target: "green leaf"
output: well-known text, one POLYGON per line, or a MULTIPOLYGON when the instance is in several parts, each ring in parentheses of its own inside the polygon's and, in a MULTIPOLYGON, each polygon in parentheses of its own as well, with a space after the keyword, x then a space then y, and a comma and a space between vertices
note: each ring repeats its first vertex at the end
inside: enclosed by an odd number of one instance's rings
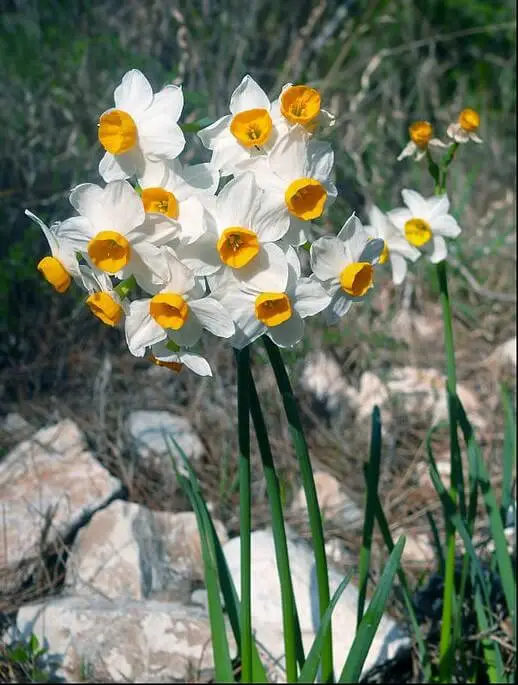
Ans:
POLYGON ((405 538, 401 536, 395 546, 384 569, 378 585, 358 629, 343 669, 339 679, 339 683, 352 683, 359 682, 361 672, 380 622, 398 569, 405 542, 405 538))
POLYGON ((324 643, 325 635, 330 625, 333 611, 345 588, 348 584, 353 574, 352 568, 342 581, 336 591, 320 623, 320 625, 297 682, 302 683, 311 683, 315 680, 321 658, 321 654, 324 643))
POLYGON ((500 391, 501 399, 504 410, 504 434, 503 457, 502 500, 501 498, 501 515, 505 526, 508 511, 513 502, 513 480, 512 476, 514 464, 516 463, 516 419, 509 390, 502 385, 500 391))

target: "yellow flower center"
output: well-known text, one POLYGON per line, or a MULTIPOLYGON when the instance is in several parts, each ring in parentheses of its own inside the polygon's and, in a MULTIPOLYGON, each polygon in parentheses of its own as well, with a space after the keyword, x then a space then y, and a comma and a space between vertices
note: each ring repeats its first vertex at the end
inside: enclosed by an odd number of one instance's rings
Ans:
POLYGON ((183 364, 179 362, 172 362, 162 361, 158 359, 152 354, 149 356, 149 360, 154 364, 160 367, 164 367, 168 368, 176 373, 180 373, 183 368, 183 364))
POLYGON ((285 191, 285 201, 290 213, 299 218, 307 221, 315 219, 322 215, 327 198, 327 192, 319 181, 311 178, 299 178, 292 182, 285 191))
POLYGON ((262 146, 269 138, 271 134, 273 125, 271 117, 268 111, 264 109, 254 109, 241 112, 235 115, 232 120, 230 126, 230 131, 240 144, 246 147, 262 146))
POLYGON ((88 243, 88 253, 93 263, 100 269, 110 274, 115 274, 129 263, 131 255, 131 246, 124 236, 117 232, 113 231, 101 231, 88 243))
POLYGON ((318 116, 320 112, 321 100, 320 94, 315 89, 302 85, 290 87, 283 92, 280 99, 280 107, 282 115, 291 123, 305 125, 312 123, 318 116))
POLYGON ((373 276, 374 270, 371 264, 367 262, 355 262, 345 267, 340 274, 339 279, 343 290, 348 294, 355 297, 363 297, 373 285, 373 276))
POLYGON ((409 128, 409 132, 411 140, 421 149, 425 148, 428 144, 431 138, 433 133, 433 129, 430 123, 426 121, 415 121, 409 128))
POLYGON ((150 314, 161 327, 176 330, 181 329, 188 319, 189 313, 189 307, 187 303, 181 295, 176 293, 161 293, 152 298, 150 304, 150 314))
POLYGON ((278 326, 288 320, 292 315, 292 310, 291 303, 287 295, 283 293, 264 292, 257 296, 255 303, 255 315, 258 320, 270 327, 278 326))
POLYGON ((239 269, 247 265, 259 252, 260 248, 257 236, 254 232, 248 229, 240 227, 230 227, 224 230, 217 244, 217 249, 221 259, 225 264, 233 268, 239 269))
POLYGON ((117 325, 121 319, 123 314, 123 310, 120 304, 113 299, 107 292, 97 292, 92 294, 87 298, 86 303, 94 315, 107 325, 113 327, 117 325))
POLYGON ((98 136, 99 140, 107 152, 115 155, 127 152, 133 148, 137 141, 137 127, 132 117, 127 113, 121 110, 114 109, 101 115, 99 122, 98 136))
POLYGON ((473 109, 467 108, 462 111, 459 116, 458 122, 463 130, 467 132, 473 132, 479 127, 480 123, 480 117, 478 113, 473 109))
POLYGON ((381 265, 385 264, 389 258, 389 250, 388 246, 387 241, 384 241, 384 247, 382 252, 379 258, 379 262, 377 262, 381 265))
POLYGON ((57 292, 62 293, 67 291, 71 283, 71 277, 62 264, 57 258, 50 256, 45 257, 38 263, 37 268, 43 276, 54 288, 57 292))
POLYGON ((160 187, 152 187, 143 189, 141 197, 144 207, 146 213, 159 213, 164 214, 170 218, 177 219, 179 214, 179 207, 178 202, 174 194, 160 187))
POLYGON ((422 219, 416 218, 412 218, 406 222, 404 228, 405 236, 409 243, 419 248, 429 242, 432 237, 432 233, 430 225, 422 219))

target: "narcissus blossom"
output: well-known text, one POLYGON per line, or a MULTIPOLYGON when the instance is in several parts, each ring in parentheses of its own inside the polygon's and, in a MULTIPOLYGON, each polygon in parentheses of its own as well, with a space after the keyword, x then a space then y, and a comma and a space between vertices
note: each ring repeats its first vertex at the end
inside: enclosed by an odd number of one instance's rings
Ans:
POLYGON ((431 197, 426 199, 414 190, 404 189, 401 196, 407 208, 398 208, 388 212, 388 218, 396 227, 402 230, 408 242, 418 248, 422 248, 427 252, 432 263, 437 263, 447 258, 447 248, 445 237, 456 238, 462 230, 453 216, 449 214, 449 200, 446 194, 431 197))
POLYGON ((212 376, 212 371, 208 362, 202 355, 193 352, 179 347, 173 340, 168 339, 152 345, 147 357, 152 363, 160 367, 165 367, 176 373, 180 373, 184 366, 198 375, 203 376, 212 376))
POLYGON ((370 225, 363 226, 369 237, 384 240, 384 248, 377 263, 381 265, 389 261, 392 268, 392 277, 394 284, 399 285, 404 281, 407 271, 407 265, 406 260, 414 262, 419 258, 421 253, 407 241, 402 230, 396 227, 380 209, 373 205, 368 213, 370 225))
POLYGON ((450 124, 447 129, 447 135, 456 142, 462 144, 471 141, 481 144, 483 141, 476 133, 480 125, 480 116, 476 111, 470 108, 462 110, 457 121, 450 124))
POLYGON ((99 165, 99 173, 106 182, 125 179, 137 174, 142 173, 145 159, 175 159, 182 151, 185 145, 184 135, 177 123, 183 108, 184 101, 181 87, 174 85, 167 85, 155 95, 147 79, 140 71, 133 69, 125 74, 121 82, 114 92, 115 107, 104 112, 99 118, 98 138, 106 152, 99 165))
POLYGON ((319 219, 336 198, 337 193, 332 177, 334 154, 329 144, 310 139, 302 126, 296 125, 280 138, 270 152, 267 159, 258 161, 251 167, 258 184, 264 190, 272 205, 276 203, 282 216, 289 221, 289 231, 285 238, 286 243, 296 246, 304 244, 309 238, 313 219, 319 219))
POLYGON ((118 326, 123 320, 124 316, 129 310, 129 301, 120 297, 120 296, 114 288, 110 277, 105 273, 97 269, 84 265, 80 266, 83 286, 89 294, 86 300, 86 304, 94 316, 95 316, 105 324, 112 327, 118 326))
POLYGON ((329 307, 328 314, 330 322, 334 322, 346 314, 353 302, 361 301, 373 286, 374 267, 383 253, 386 241, 376 238, 371 238, 354 213, 346 222, 337 236, 323 236, 313 243, 310 250, 310 259, 314 276, 332 298, 329 307))
POLYGON ((304 84, 297 84, 287 83, 282 89, 279 98, 273 102, 271 110, 274 123, 279 133, 283 134, 292 127, 300 124, 308 133, 312 133, 319 128, 326 126, 333 126, 335 122, 335 116, 321 107, 321 97, 319 91, 304 84))
POLYGON ((197 343, 204 328, 218 337, 228 338, 234 334, 234 325, 230 316, 219 302, 209 296, 205 296, 204 289, 196 282, 192 272, 174 257, 171 252, 164 248, 168 255, 169 277, 163 288, 157 289, 153 297, 131 301, 125 324, 126 339, 130 352, 136 356, 143 356, 147 348, 168 338, 180 347, 190 347, 197 343))
POLYGON ((241 349, 265 333, 280 347, 291 347, 302 339, 304 332, 304 318, 317 314, 329 305, 331 298, 318 282, 307 278, 301 278, 301 269, 299 260, 293 248, 288 248, 287 255, 289 268, 287 281, 273 269, 264 274, 261 288, 254 285, 228 282, 222 284, 213 294, 231 314, 235 322, 236 334, 231 342, 234 347, 241 349))
POLYGON ((49 227, 38 217, 27 209, 24 213, 35 222, 41 228, 48 242, 51 252, 51 256, 47 256, 40 260, 37 267, 40 272, 43 276, 54 288, 57 292, 62 293, 66 292, 70 286, 73 278, 81 280, 78 262, 74 250, 73 244, 60 234, 61 222, 55 222, 49 227))
POLYGON ((120 280, 133 275, 144 290, 164 282, 168 276, 167 262, 159 248, 149 242, 142 226, 145 218, 145 212, 141 198, 127 181, 114 181, 107 184, 104 189, 96 185, 87 183, 76 186, 70 193, 70 203, 81 215, 72 217, 63 222, 61 229, 65 237, 74 245, 76 250, 85 254, 94 266, 108 274, 117 276, 120 280))
POLYGON ((188 244, 193 242, 207 231, 207 217, 203 202, 203 196, 214 196, 219 182, 219 173, 208 164, 199 164, 184 168, 178 160, 164 162, 147 160, 142 175, 137 178, 141 191, 141 197, 146 215, 142 229, 149 241, 156 245, 167 244, 174 242, 188 244))
POLYGON ((410 156, 414 156, 417 162, 426 155, 426 151, 429 146, 442 147, 447 147, 447 145, 437 138, 432 138, 433 132, 432 125, 426 121, 416 121, 409 126, 409 134, 410 140, 397 158, 398 161, 410 156))

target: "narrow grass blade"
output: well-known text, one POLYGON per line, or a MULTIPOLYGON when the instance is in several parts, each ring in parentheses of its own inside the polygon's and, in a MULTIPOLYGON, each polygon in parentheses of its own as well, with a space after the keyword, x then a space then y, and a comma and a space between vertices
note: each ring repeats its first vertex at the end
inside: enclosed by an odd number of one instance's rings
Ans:
POLYGON ((283 513, 279 481, 276 473, 263 414, 253 377, 250 372, 249 377, 250 410, 259 448, 266 482, 267 494, 270 508, 277 566, 280 582, 287 681, 293 682, 297 681, 297 660, 301 669, 305 660, 299 621, 292 583, 286 534, 283 513))
MULTIPOLYGON (((418 648, 420 661, 423 672, 423 682, 430 682, 431 678, 431 666, 428 653, 417 618, 406 575, 401 565, 398 571, 398 578, 400 582, 402 594, 412 627, 418 648)), ((375 514, 384 542, 389 554, 391 554, 395 546, 391 535, 389 526, 377 494, 373 505, 375 510, 375 514)), ((364 469, 364 475, 366 482, 368 476, 365 464, 364 469)))
POLYGON ((321 621, 319 628, 300 674, 298 682, 303 683, 313 683, 317 675, 325 635, 331 622, 333 611, 345 588, 348 584, 353 574, 352 568, 342 581, 336 591, 321 621))
POLYGON ((473 430, 460 400, 458 400, 460 425, 466 441, 472 443, 475 447, 477 455, 478 477, 479 484, 489 520, 492 537, 495 547, 495 555, 508 610, 514 627, 516 618, 516 587, 514 574, 511 561, 511 557, 509 553, 500 511, 494 490, 491 485, 490 477, 479 447, 475 439, 473 430))
POLYGON ((508 389, 501 385, 500 391, 502 404, 504 409, 504 435, 503 458, 503 474, 502 485, 501 514, 504 525, 506 520, 508 511, 513 502, 513 497, 512 493, 513 485, 513 468, 516 462, 516 418, 511 399, 508 389))
POLYGON ((398 569, 405 542, 403 535, 396 544, 383 571, 381 578, 359 627, 339 679, 339 683, 354 683, 359 682, 361 672, 385 609, 386 604, 398 569))
POLYGON ((235 351, 237 370, 238 420, 240 511, 240 558, 241 580, 241 639, 242 677, 245 682, 251 682, 252 672, 252 647, 253 639, 252 635, 251 606, 251 487, 250 452, 249 394, 250 350, 246 348, 235 351))
MULTIPOLYGON (((505 675, 504 665, 501 653, 496 644, 490 637, 481 638, 481 647, 488 676, 490 683, 504 683, 508 681, 505 675)), ((480 587, 476 586, 474 601, 479 633, 487 636, 490 632, 490 625, 488 621, 480 587)))
MULTIPOLYGON (((277 383, 283 402, 293 446, 299 463, 303 487, 306 499, 314 554, 319 602, 319 616, 321 621, 330 602, 328 571, 321 514, 318 502, 309 453, 291 384, 279 349, 266 335, 262 337, 277 383)), ((322 682, 327 683, 334 682, 331 628, 330 624, 329 631, 323 638, 321 678, 322 682)))
POLYGON ((433 542, 436 554, 438 571, 441 576, 444 577, 445 569, 445 562, 443 549, 438 528, 434 517, 431 512, 427 511, 426 516, 429 523, 432 534, 433 542))
POLYGON ((357 613, 357 630, 361 622, 364 610, 369 573, 372 539, 375 516, 375 508, 374 504, 377 494, 380 470, 381 452, 381 420, 379 407, 375 406, 372 415, 370 454, 367 470, 367 490, 363 530, 362 543, 359 559, 359 593, 357 613))

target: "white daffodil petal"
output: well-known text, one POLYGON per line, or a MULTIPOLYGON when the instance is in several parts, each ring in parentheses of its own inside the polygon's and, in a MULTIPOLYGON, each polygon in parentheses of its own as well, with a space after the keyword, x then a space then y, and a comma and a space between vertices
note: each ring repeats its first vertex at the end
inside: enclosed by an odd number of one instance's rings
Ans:
POLYGON ((410 220, 413 216, 411 211, 405 208, 395 208, 397 209, 390 210, 387 214, 388 219, 398 228, 403 231, 406 222, 410 220))
POLYGON ((295 279, 295 283, 300 279, 301 275, 301 266, 299 258, 297 253, 295 249, 290 245, 285 252, 286 258, 291 271, 292 271, 295 279))
POLYGON ((447 247, 446 242, 442 236, 438 235, 433 237, 433 251, 429 258, 432 263, 438 263, 446 259, 447 255, 447 247))
POLYGON ((397 161, 400 161, 405 158, 413 155, 416 151, 418 149, 416 145, 413 141, 409 141, 397 158, 397 161))
POLYGON ((280 347, 287 348, 293 347, 295 345, 303 338, 305 325, 301 317, 295 312, 287 321, 277 326, 268 328, 267 331, 268 336, 280 347))
POLYGON ((438 234, 446 237, 455 238, 461 233, 461 229, 454 217, 447 214, 445 215, 434 218, 432 222, 432 230, 434 234, 438 234))
POLYGON ((428 211, 427 215, 429 220, 431 221, 435 218, 443 215, 448 214, 450 203, 447 195, 444 194, 439 196, 433 196, 427 199, 426 202, 428 211))
POLYGON ((183 178, 187 184, 200 193, 214 194, 218 188, 219 182, 219 173, 209 163, 203 163, 184 167, 183 172, 183 178))
POLYGON ((179 203, 179 212, 178 219, 181 228, 180 235, 181 242, 185 244, 191 244, 207 232, 207 213, 203 205, 197 197, 190 197, 184 200, 179 203))
POLYGON ((223 229, 233 226, 240 226, 246 228, 250 228, 251 224, 251 216, 255 209, 255 203, 260 193, 252 173, 248 172, 231 181, 222 189, 217 198, 218 225, 223 229))
POLYGON ((270 110, 270 101, 266 94, 250 75, 245 75, 241 82, 233 92, 230 101, 230 112, 234 115, 240 112, 253 109, 263 109, 270 110))
POLYGON ((104 190, 100 186, 90 183, 84 183, 74 187, 70 192, 69 201, 79 214, 87 218, 97 231, 107 227, 106 218, 106 211, 104 205, 104 190))
POLYGON ((136 148, 122 154, 114 155, 108 152, 105 153, 99 164, 99 173, 105 182, 117 181, 127 179, 136 174, 141 173, 144 161, 143 155, 139 149, 136 148))
POLYGON ((212 370, 207 360, 200 355, 186 352, 181 352, 179 355, 180 362, 184 364, 185 366, 198 375, 203 377, 212 376, 212 370))
POLYGON ((200 277, 207 276, 214 274, 222 269, 222 263, 218 252, 216 248, 217 238, 218 237, 209 232, 191 244, 181 244, 176 249, 176 253, 178 257, 195 275, 200 277))
POLYGON ((153 160, 146 158, 144 161, 144 165, 142 173, 138 178, 139 185, 144 189, 147 188, 155 188, 157 187, 164 188, 169 174, 167 163, 163 160, 153 160))
POLYGON ((318 279, 322 281, 326 281, 337 277, 347 263, 347 253, 344 243, 339 238, 331 236, 323 236, 315 241, 311 246, 310 251, 310 260, 312 270, 318 279))
POLYGON ((184 106, 184 99, 182 87, 170 84, 166 86, 154 95, 152 105, 146 110, 146 118, 152 118, 156 120, 166 120, 176 123, 180 117, 184 106))
POLYGON ((370 227, 365 226, 365 229, 370 235, 372 231, 372 237, 387 239, 389 223, 386 214, 379 209, 376 205, 372 205, 369 210, 368 215, 369 217, 370 227))
POLYGON ((342 318, 349 310, 352 305, 352 299, 347 296, 342 289, 338 289, 332 298, 329 308, 333 315, 337 318, 342 318))
POLYGON ((394 235, 393 233, 387 241, 391 256, 393 253, 401 255, 413 262, 417 261, 421 255, 421 252, 413 246, 405 239, 403 235, 394 235))
POLYGON ((178 222, 162 214, 147 213, 140 230, 146 235, 146 239, 153 245, 160 246, 168 244, 174 241, 179 241, 182 233, 182 228, 178 222))
POLYGON ((227 133, 232 117, 231 115, 226 115, 210 125, 198 131, 198 136, 206 148, 213 150, 218 141, 223 134, 227 133))
POLYGON ((166 284, 169 278, 169 272, 167 263, 163 251, 159 248, 144 240, 136 242, 132 246, 132 257, 128 267, 141 287, 147 292, 153 292, 157 284, 166 284), (152 286, 152 290, 148 290, 148 284, 152 286))
POLYGON ((181 347, 191 347, 197 343, 201 336, 203 329, 201 324, 198 320, 194 311, 190 311, 187 320, 181 328, 177 330, 168 330, 168 337, 181 347))
POLYGON ((372 264, 377 262, 383 251, 385 247, 385 241, 382 239, 372 239, 367 242, 359 256, 355 259, 360 262, 368 262, 372 264))
POLYGON ((148 80, 139 70, 133 69, 126 73, 115 90, 114 95, 115 106, 119 109, 134 115, 144 111, 150 106, 153 100, 153 93, 152 88, 148 80))
POLYGON ((308 135, 300 125, 296 125, 285 134, 278 139, 269 154, 269 162, 271 169, 275 171, 281 178, 288 180, 309 176, 309 158, 307 153, 308 135))
POLYGON ((325 142, 311 140, 308 146, 309 161, 308 176, 316 179, 322 182, 328 182, 332 173, 334 165, 334 153, 330 144, 325 142))
POLYGON ((170 159, 175 159, 183 150, 185 146, 185 137, 180 127, 168 117, 160 114, 153 118, 147 118, 141 123, 139 133, 139 142, 143 153, 157 159, 163 158, 170 159))
POLYGON ((242 268, 233 271, 236 278, 247 286, 258 290, 259 291, 282 292, 286 289, 288 278, 288 263, 285 254, 281 248, 273 243, 266 243, 261 248, 258 255, 249 264, 242 268))
POLYGON ((223 306, 216 300, 210 297, 206 297, 198 300, 189 301, 189 305, 203 327, 213 334, 220 337, 228 338, 235 334, 235 326, 229 314, 223 306))
POLYGON ((181 294, 189 293, 195 286, 195 279, 192 271, 177 258, 170 249, 164 248, 163 252, 167 263, 169 277, 163 291, 181 294))
POLYGON ((251 224, 258 237, 260 242, 264 243, 277 241, 286 234, 290 226, 290 216, 287 210, 283 199, 273 194, 267 192, 263 192, 257 205, 257 209, 254 214, 251 220, 251 224))
POLYGON ((133 229, 141 225, 145 218, 145 213, 141 198, 131 185, 126 181, 115 181, 107 184, 103 191, 102 206, 104 211, 103 222, 107 222, 102 225, 94 226, 98 230, 116 230, 124 234, 128 233, 133 229))
POLYGON ((289 228, 282 239, 282 243, 295 247, 299 247, 311 240, 311 230, 313 226, 313 222, 302 220, 294 216, 290 216, 289 228))
POLYGON ((77 252, 85 252, 89 241, 97 233, 87 218, 81 216, 77 216, 64 220, 59 226, 56 236, 58 240, 66 240, 77 252))
POLYGON ((52 255, 55 255, 59 249, 58 241, 52 230, 38 217, 30 211, 26 209, 24 214, 35 222, 40 228, 44 234, 46 238, 50 248, 52 255))
POLYGON ((322 311, 331 303, 331 297, 322 287, 318 282, 303 277, 296 286, 294 293, 294 308, 299 315, 303 318, 313 316, 322 311))
POLYGON ((392 275, 393 281, 395 285, 400 285, 404 280, 406 276, 407 270, 407 264, 405 258, 399 254, 391 252, 390 255, 390 259, 392 270, 392 275))
POLYGON ((337 238, 344 242, 348 241, 352 239, 356 232, 361 231, 363 228, 362 224, 360 220, 354 212, 346 221, 342 227, 337 235, 337 238))
POLYGON ((150 316, 149 309, 150 299, 133 300, 129 307, 129 312, 125 320, 125 332, 127 345, 131 353, 135 356, 140 357, 144 356, 147 347, 152 345, 166 338, 166 334, 163 328, 150 316))
POLYGON ((427 207, 426 199, 414 190, 408 189, 403 189, 401 192, 402 197, 405 204, 409 209, 414 217, 424 218, 422 213, 426 213, 427 207))

